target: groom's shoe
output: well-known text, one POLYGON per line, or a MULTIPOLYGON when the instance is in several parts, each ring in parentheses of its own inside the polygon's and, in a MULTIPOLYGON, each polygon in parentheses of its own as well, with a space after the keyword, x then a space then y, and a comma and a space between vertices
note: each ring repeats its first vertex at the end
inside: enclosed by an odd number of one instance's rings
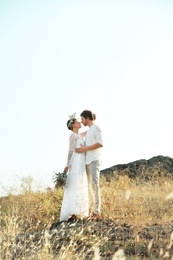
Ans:
POLYGON ((100 214, 92 213, 92 215, 91 213, 87 219, 88 220, 96 220, 100 219, 101 215, 100 217, 100 214))
POLYGON ((92 215, 92 219, 95 220, 101 219, 99 218, 101 217, 100 214, 93 213, 92 215))

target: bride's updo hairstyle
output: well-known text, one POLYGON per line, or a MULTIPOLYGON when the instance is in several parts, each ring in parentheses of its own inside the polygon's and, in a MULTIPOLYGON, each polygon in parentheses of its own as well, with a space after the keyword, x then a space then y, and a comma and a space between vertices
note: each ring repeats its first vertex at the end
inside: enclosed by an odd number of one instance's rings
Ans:
POLYGON ((67 122, 67 127, 69 130, 73 130, 72 124, 74 124, 76 119, 74 117, 73 121, 72 119, 69 119, 67 122))
POLYGON ((75 119, 76 113, 73 114, 68 117, 70 118, 67 122, 67 127, 69 130, 73 130, 72 124, 73 125, 75 123, 76 117, 75 119))

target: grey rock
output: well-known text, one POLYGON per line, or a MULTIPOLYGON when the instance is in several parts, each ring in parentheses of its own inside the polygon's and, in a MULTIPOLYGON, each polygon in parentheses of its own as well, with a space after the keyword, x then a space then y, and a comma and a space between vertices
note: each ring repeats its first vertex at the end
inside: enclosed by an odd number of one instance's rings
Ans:
POLYGON ((148 160, 144 159, 138 160, 125 164, 120 164, 101 170, 101 175, 104 175, 108 181, 113 177, 117 177, 121 175, 126 175, 131 178, 138 178, 144 180, 150 180, 154 178, 155 179, 162 176, 172 178, 173 176, 173 159, 167 156, 158 155, 148 160))
MULTIPOLYGON (((137 233, 135 227, 125 224, 118 225, 118 224, 111 220, 100 219, 96 221, 73 220, 69 219, 68 221, 54 223, 49 230, 42 231, 42 232, 26 234, 21 234, 17 236, 15 242, 12 246, 11 259, 14 260, 25 259, 38 260, 38 251, 46 246, 50 253, 54 258, 52 259, 59 259, 59 254, 64 248, 68 248, 69 244, 75 245, 75 249, 73 253, 80 258, 67 258, 70 259, 83 259, 82 256, 85 249, 85 259, 92 260, 94 255, 94 245, 98 244, 100 248, 100 253, 101 259, 112 259, 114 252, 110 252, 109 248, 111 247, 115 249, 115 251, 123 246, 127 255, 132 255, 135 250, 135 240, 137 235, 143 241, 149 241, 152 239, 163 245, 163 241, 169 241, 172 230, 172 224, 161 226, 162 225, 149 226, 144 228, 140 227, 137 233)), ((145 249, 141 248, 139 253, 147 256, 147 246, 145 249)), ((154 255, 158 256, 158 252, 154 255)), ((145 242, 146 245, 149 242, 145 242)))

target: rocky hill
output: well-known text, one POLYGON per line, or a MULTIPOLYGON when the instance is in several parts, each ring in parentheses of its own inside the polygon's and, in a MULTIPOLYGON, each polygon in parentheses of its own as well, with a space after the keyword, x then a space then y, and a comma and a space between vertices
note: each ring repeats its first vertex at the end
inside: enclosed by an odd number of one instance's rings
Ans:
POLYGON ((104 175, 108 181, 111 177, 117 177, 121 175, 126 175, 130 177, 131 178, 138 178, 144 180, 151 180, 162 176, 169 177, 173 178, 173 159, 167 156, 158 155, 148 160, 144 159, 139 160, 125 164, 119 164, 105 169, 101 171, 101 175, 104 175))
MULTIPOLYGON (((95 259, 116 260, 120 259, 124 260, 131 259, 132 256, 138 255, 139 259, 163 259, 165 255, 172 254, 173 250, 172 246, 168 248, 167 245, 170 245, 170 239, 173 228, 171 224, 165 226, 157 225, 136 229, 135 227, 124 224, 120 225, 111 220, 106 220, 102 219, 95 221, 91 221, 73 220, 69 219, 68 221, 54 223, 49 230, 44 230, 40 232, 36 233, 19 234, 11 245, 11 259, 14 260, 27 259, 31 260, 40 259, 44 259, 42 258, 37 258, 39 251, 44 249, 48 250, 48 256, 53 258, 44 258, 45 259, 84 259, 91 260, 95 259), (125 255, 121 258, 121 256, 114 257, 114 253, 120 248, 124 248, 125 255), (163 252, 163 258, 160 257, 159 252, 159 248, 162 248, 163 252), (152 241, 152 250, 148 251, 148 246, 152 241), (70 250, 68 255, 64 254, 66 250, 70 250), (137 243, 136 239, 140 240, 137 243), (97 253, 97 249, 100 251, 97 253), (72 255, 69 255, 71 251, 72 255)), ((3 259, 8 259, 4 257, 3 259)))

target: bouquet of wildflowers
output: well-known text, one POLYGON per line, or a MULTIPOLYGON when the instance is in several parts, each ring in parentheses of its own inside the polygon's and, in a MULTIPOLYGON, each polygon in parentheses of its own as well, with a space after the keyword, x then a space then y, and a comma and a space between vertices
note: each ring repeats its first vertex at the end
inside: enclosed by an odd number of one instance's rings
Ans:
POLYGON ((66 187, 67 179, 67 172, 57 172, 59 173, 53 172, 55 173, 54 180, 55 186, 56 188, 61 187, 65 188, 66 187))

